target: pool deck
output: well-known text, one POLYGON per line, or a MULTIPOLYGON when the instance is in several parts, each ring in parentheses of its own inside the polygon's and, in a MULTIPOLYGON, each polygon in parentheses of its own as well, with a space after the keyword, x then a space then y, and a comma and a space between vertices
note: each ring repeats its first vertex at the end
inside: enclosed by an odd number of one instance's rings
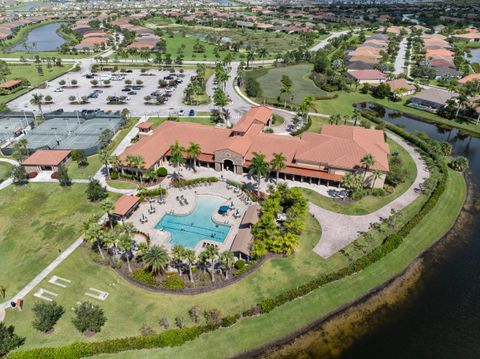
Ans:
POLYGON ((191 189, 187 189, 169 188, 167 196, 165 198, 165 203, 161 204, 156 201, 151 203, 147 201, 141 203, 139 207, 126 222, 130 222, 141 231, 149 235, 151 240, 151 245, 159 245, 164 246, 168 249, 171 249, 169 232, 156 229, 155 227, 165 214, 183 215, 187 215, 193 211, 195 207, 197 197, 203 195, 210 195, 224 198, 230 206, 233 201, 233 206, 234 210, 230 210, 227 215, 223 216, 216 212, 212 213, 212 219, 219 224, 227 224, 231 226, 230 230, 223 243, 215 241, 204 240, 200 241, 194 249, 197 254, 201 252, 205 243, 210 243, 218 246, 220 252, 229 250, 237 233, 242 218, 248 205, 238 197, 242 192, 235 193, 233 188, 228 190, 226 182, 217 182, 210 185, 205 184, 191 189), (181 206, 179 202, 176 198, 182 196, 188 201, 187 205, 181 206), (143 213, 149 222, 142 223, 140 220, 143 213), (151 205, 155 208, 155 212, 150 214, 148 211, 151 205), (234 214, 238 208, 239 214, 235 219, 234 214))

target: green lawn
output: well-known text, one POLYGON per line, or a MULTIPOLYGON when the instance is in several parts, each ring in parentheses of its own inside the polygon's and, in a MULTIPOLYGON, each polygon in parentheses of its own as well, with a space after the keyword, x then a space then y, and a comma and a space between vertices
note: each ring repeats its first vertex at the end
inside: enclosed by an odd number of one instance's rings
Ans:
MULTIPOLYGON (((205 125, 210 125, 214 127, 215 123, 211 121, 210 117, 178 117, 179 121, 182 122, 190 122, 197 123, 205 125)), ((147 121, 151 122, 154 128, 158 127, 163 122, 167 121, 167 117, 150 117, 147 121)))
MULTIPOLYGON (((450 172, 447 189, 435 208, 427 216, 410 234, 399 248, 363 271, 352 276, 333 282, 318 289, 305 296, 279 307, 267 314, 242 320, 230 328, 225 328, 201 335, 200 337, 179 347, 125 352, 121 354, 122 358, 128 359, 145 358, 168 358, 189 359, 194 357, 200 359, 217 359, 234 356, 246 350, 253 349, 284 337, 289 334, 306 326, 316 319, 326 315, 340 306, 356 299, 400 272, 421 252, 425 250, 448 231, 461 209, 466 193, 466 186, 462 176, 458 173, 450 172)), ((118 354, 98 356, 102 358, 109 358, 118 357, 118 354)))
POLYGON ((138 187, 136 184, 119 180, 108 180, 107 183, 109 185, 112 187, 120 189, 137 189, 138 187))
MULTIPOLYGON (((43 75, 39 74, 35 65, 31 64, 9 64, 10 74, 6 76, 6 80, 9 80, 19 78, 27 79, 32 87, 38 87, 42 82, 51 80, 70 70, 70 66, 65 64, 64 66, 60 67, 53 67, 49 70, 46 65, 43 65, 43 75)), ((25 88, 10 94, 1 96, 0 97, 0 105, 5 104, 10 101, 26 93, 32 89, 25 88)))
MULTIPOLYGON (((401 102, 396 102, 385 99, 378 99, 368 94, 363 94, 353 91, 349 93, 341 91, 343 92, 337 92, 338 97, 332 99, 320 100, 314 101, 314 110, 319 113, 331 115, 338 114, 345 116, 352 116, 354 108, 353 105, 362 102, 369 102, 374 103, 411 115, 428 122, 432 122, 452 127, 456 127, 465 131, 480 135, 480 126, 471 123, 449 120, 432 113, 405 106, 405 102, 409 99, 409 96, 404 97, 401 102)), ((315 120, 313 126, 315 126, 315 120)))
POLYGON ((12 165, 8 163, 4 162, 0 162, 0 182, 6 179, 9 175, 12 168, 12 165))
POLYGON ((395 189, 393 193, 382 197, 367 196, 357 201, 351 202, 345 202, 341 200, 335 200, 329 197, 324 196, 316 192, 309 189, 301 188, 301 190, 311 202, 323 208, 336 212, 351 215, 364 215, 375 211, 381 208, 395 199, 405 192, 415 180, 417 174, 417 170, 414 162, 412 158, 405 149, 390 139, 388 141, 391 153, 397 151, 407 172, 407 175, 404 182, 398 185, 395 189))
POLYGON ((257 99, 259 102, 263 102, 264 98, 271 101, 275 101, 280 94, 280 90, 282 86, 281 81, 282 74, 289 76, 292 81, 292 88, 291 92, 293 96, 293 101, 286 101, 288 102, 292 102, 297 105, 303 101, 305 97, 310 96, 319 97, 328 95, 328 93, 316 87, 312 80, 308 78, 309 75, 314 65, 309 64, 300 64, 298 65, 288 66, 268 69, 264 68, 257 70, 253 70, 246 73, 247 76, 254 78, 258 81, 262 90, 262 97, 257 99))
POLYGON ((86 185, 76 184, 69 188, 63 189, 56 183, 29 184, 25 186, 10 186, 1 191, 0 202, 0 261, 2 269, 0 273, 0 283, 7 287, 7 297, 12 296, 26 284, 67 247, 81 234, 81 227, 83 221, 97 211, 98 206, 88 202, 85 193, 86 185))
POLYGON ((34 59, 36 55, 42 58, 53 57, 57 58, 68 59, 74 59, 92 57, 93 55, 89 53, 67 54, 61 53, 57 51, 46 51, 24 52, 20 52, 0 52, 0 57, 5 58, 19 58, 23 56, 26 59, 34 59))

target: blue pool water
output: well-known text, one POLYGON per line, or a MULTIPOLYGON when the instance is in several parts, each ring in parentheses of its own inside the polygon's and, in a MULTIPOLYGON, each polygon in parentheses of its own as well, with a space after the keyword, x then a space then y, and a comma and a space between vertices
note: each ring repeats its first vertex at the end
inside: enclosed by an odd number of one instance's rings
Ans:
POLYGON ((223 243, 230 229, 230 225, 217 224, 211 218, 214 212, 218 211, 219 207, 226 204, 226 200, 219 197, 213 196, 200 195, 197 198, 194 210, 189 214, 185 216, 180 216, 168 214, 164 215, 154 228, 162 229, 171 233, 170 243, 173 245, 179 244, 192 249, 202 240, 209 240, 223 243))

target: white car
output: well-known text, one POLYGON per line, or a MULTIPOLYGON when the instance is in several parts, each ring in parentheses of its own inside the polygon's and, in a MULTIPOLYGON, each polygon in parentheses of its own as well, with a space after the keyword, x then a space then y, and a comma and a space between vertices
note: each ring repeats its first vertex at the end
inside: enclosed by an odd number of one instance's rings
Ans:
POLYGON ((61 88, 57 88, 53 91, 56 92, 62 92, 65 91, 61 88))
POLYGON ((179 116, 183 116, 184 114, 184 110, 182 109, 183 110, 179 110, 178 113, 179 116))

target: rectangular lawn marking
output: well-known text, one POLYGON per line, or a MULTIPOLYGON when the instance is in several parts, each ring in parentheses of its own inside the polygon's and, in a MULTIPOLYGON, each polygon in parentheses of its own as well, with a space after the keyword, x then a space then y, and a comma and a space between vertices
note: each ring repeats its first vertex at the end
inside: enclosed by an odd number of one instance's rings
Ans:
POLYGON ((97 288, 89 288, 89 291, 91 292, 86 292, 85 295, 102 301, 105 301, 108 297, 110 293, 96 289, 97 288))
POLYGON ((51 297, 57 297, 58 295, 57 293, 41 288, 39 288, 34 294, 35 297, 48 301, 53 301, 53 299, 45 295, 53 296, 51 297))
POLYGON ((64 288, 68 287, 67 286, 67 284, 71 283, 71 281, 67 279, 53 275, 48 282, 48 283, 64 288))

